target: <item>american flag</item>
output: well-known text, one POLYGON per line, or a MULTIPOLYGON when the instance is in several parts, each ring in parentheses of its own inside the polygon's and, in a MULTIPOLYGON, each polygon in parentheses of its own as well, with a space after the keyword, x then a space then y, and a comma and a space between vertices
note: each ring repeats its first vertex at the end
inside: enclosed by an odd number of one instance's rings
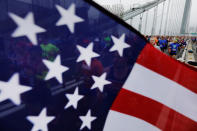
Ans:
POLYGON ((103 9, 90 0, 1 0, 0 3, 0 108, 0 131, 98 131, 196 131, 197 129, 197 71, 168 57, 152 47, 143 37, 131 27, 119 19, 103 9))

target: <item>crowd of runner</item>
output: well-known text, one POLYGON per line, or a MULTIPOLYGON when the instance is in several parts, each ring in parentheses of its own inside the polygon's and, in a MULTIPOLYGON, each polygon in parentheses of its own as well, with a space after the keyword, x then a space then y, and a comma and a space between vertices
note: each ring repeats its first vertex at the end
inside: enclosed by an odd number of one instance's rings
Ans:
MULTIPOLYGON (((191 39, 188 37, 180 36, 182 37, 178 36, 146 36, 146 38, 149 42, 151 44, 156 48, 161 51, 176 59, 181 52, 186 46, 187 45, 187 41, 191 39)), ((196 38, 192 38, 192 41, 196 41, 196 38)))

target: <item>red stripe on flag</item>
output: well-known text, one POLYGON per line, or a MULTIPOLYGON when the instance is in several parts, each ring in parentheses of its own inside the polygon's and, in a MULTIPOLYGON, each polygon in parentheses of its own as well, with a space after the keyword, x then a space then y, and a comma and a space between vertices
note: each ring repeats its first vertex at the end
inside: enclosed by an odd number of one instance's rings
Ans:
POLYGON ((162 53, 158 50, 153 47, 152 45, 148 44, 147 44, 143 50, 138 58, 137 63, 142 65, 147 68, 164 76, 180 84, 190 90, 196 93, 197 93, 197 70, 191 68, 177 61, 162 53))
POLYGON ((139 118, 147 122, 148 122, 164 131, 197 131, 197 123, 190 119, 171 109, 155 101, 143 96, 127 90, 123 88, 121 90, 111 108, 111 110, 112 110, 125 114, 139 118))

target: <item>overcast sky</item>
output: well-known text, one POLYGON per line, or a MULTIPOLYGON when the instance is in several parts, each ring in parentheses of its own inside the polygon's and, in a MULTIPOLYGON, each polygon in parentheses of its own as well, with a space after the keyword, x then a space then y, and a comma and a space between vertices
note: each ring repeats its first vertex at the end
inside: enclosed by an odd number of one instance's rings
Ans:
MULTIPOLYGON (((132 3, 141 3, 149 1, 153 1, 151 0, 94 0, 97 2, 101 4, 105 4, 104 5, 106 4, 110 5, 119 3, 121 2, 127 10, 128 9, 129 9, 130 6, 128 6, 132 4, 130 3, 134 4, 132 3)), ((191 14, 190 18, 191 18, 190 22, 190 26, 193 26, 197 27, 197 0, 192 0, 192 5, 191 14)))
POLYGON ((191 17, 190 15, 191 19, 190 22, 192 26, 197 26, 197 0, 192 0, 192 6, 191 13, 191 17))

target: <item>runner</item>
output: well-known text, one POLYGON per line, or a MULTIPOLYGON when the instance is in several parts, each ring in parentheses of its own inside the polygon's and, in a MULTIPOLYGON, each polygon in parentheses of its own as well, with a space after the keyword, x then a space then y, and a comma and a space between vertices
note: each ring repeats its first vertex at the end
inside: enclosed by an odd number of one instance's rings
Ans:
POLYGON ((194 37, 192 37, 192 42, 195 43, 196 42, 196 38, 194 37))
POLYGON ((176 58, 177 53, 180 45, 177 40, 173 40, 175 41, 169 45, 169 53, 172 58, 176 58))
POLYGON ((156 49, 160 50, 160 48, 157 44, 157 42, 156 42, 154 37, 151 37, 150 40, 150 44, 152 44, 156 49))
POLYGON ((168 41, 167 37, 165 38, 164 39, 164 50, 166 50, 168 46, 168 41))
POLYGON ((161 51, 164 52, 166 47, 166 39, 165 41, 163 36, 160 40, 159 38, 159 43, 161 51))

